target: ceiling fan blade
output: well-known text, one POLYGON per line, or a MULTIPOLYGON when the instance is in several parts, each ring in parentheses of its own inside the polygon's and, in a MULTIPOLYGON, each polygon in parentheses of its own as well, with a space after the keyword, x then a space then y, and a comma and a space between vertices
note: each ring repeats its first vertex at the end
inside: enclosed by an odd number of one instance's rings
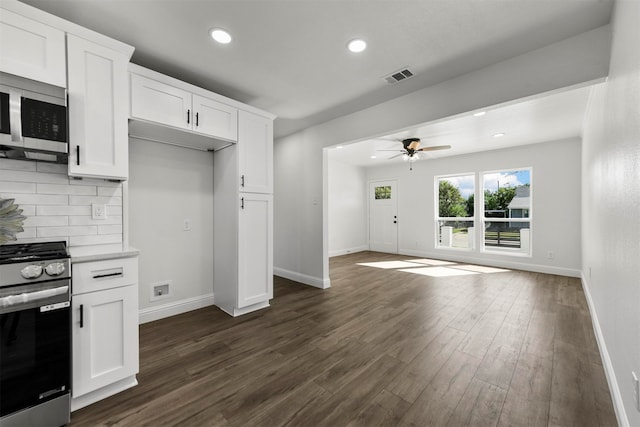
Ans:
POLYGON ((400 153, 395 155, 389 158, 389 160, 392 159, 396 158, 404 154, 403 152, 400 153))
POLYGON ((442 146, 438 146, 424 147, 420 149, 416 150, 417 151, 423 151, 421 152, 430 151, 441 150, 445 149, 449 149, 452 147, 449 145, 440 145, 442 146))
POLYGON ((400 152, 404 152, 404 150, 398 149, 379 149, 375 151, 387 151, 400 152))

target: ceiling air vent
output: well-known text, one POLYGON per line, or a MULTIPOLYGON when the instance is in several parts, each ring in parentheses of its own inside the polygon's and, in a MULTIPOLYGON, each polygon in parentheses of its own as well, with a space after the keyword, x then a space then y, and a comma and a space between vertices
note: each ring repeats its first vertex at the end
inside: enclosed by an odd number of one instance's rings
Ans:
POLYGON ((408 69, 409 68, 406 68, 399 70, 392 73, 384 77, 385 81, 390 84, 394 84, 409 78, 413 76, 413 72, 408 69))

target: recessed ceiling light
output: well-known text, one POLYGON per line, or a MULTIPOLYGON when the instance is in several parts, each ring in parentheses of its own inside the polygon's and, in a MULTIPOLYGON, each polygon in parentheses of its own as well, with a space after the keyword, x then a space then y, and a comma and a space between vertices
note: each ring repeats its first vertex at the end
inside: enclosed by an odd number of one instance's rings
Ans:
POLYGON ((335 148, 340 149, 344 148, 342 147, 344 146, 338 146, 335 148))
POLYGON ((375 159, 378 157, 374 155, 373 156, 372 154, 371 159, 375 159))
POLYGON ((225 30, 218 28, 213 28, 210 32, 210 36, 217 42, 222 44, 226 44, 230 43, 232 39, 230 34, 225 30))
POLYGON ((486 111, 480 111, 475 113, 472 115, 476 117, 482 116, 486 114, 486 111))
POLYGON ((358 53, 363 51, 366 49, 367 45, 365 41, 361 39, 354 39, 350 41, 349 41, 347 45, 348 49, 352 52, 354 53, 358 53))
POLYGON ((495 138, 497 138, 505 136, 505 133, 497 133, 492 136, 495 138))

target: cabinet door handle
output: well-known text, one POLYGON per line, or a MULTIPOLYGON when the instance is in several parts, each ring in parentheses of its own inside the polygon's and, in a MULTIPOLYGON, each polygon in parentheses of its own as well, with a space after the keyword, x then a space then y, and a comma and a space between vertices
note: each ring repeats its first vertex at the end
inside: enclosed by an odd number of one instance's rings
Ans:
POLYGON ((241 209, 244 209, 244 197, 242 197, 241 200, 241 209))
POLYGON ((80 328, 83 328, 84 324, 83 316, 84 312, 83 305, 82 303, 79 308, 80 312, 80 328))
POLYGON ((80 164, 80 146, 78 145, 76 145, 76 163, 78 167, 80 164))
POLYGON ((241 175, 241 187, 244 188, 245 186, 245 175, 241 175))
POLYGON ((199 126, 199 112, 197 112, 195 118, 196 118, 195 123, 196 126, 199 126))
POLYGON ((190 122, 190 109, 188 109, 187 112, 187 124, 191 123, 190 122))

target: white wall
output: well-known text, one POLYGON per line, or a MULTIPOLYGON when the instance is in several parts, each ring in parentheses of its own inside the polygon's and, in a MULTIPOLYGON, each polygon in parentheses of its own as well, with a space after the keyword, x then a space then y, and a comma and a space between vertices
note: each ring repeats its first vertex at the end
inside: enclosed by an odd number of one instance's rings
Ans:
POLYGON ((274 260, 276 273, 308 284, 329 286, 327 231, 323 228, 329 215, 323 195, 328 183, 323 175, 323 165, 326 161, 325 147, 393 132, 411 126, 573 85, 589 83, 604 78, 608 72, 609 44, 609 28, 606 26, 546 47, 415 92, 378 105, 307 129, 277 140, 274 145, 274 260))
POLYGON ((67 177, 67 164, 54 164, 42 162, 0 159, 0 198, 15 200, 26 219, 24 223, 24 231, 17 234, 17 241, 8 243, 25 243, 58 240, 63 240, 71 247, 89 246, 106 247, 115 250, 122 250, 122 183, 96 179, 75 179, 67 177), (91 215, 91 203, 106 204, 107 219, 103 220, 92 220, 91 215))
POLYGON ((141 321, 147 321, 206 305, 212 304, 213 222, 213 155, 209 153, 131 138, 129 150, 130 166, 129 191, 129 216, 130 244, 140 250, 139 263, 139 306, 141 310, 141 321), (171 280, 171 297, 153 302, 150 301, 152 284, 171 280), (185 219, 190 220, 191 231, 183 231, 185 219))
POLYGON ((583 280, 590 303, 603 357, 620 425, 640 426, 640 413, 635 407, 631 376, 633 370, 640 376, 640 116, 640 1, 616 1, 612 22, 612 43, 609 81, 592 93, 584 130, 582 167, 583 177, 583 280))
POLYGON ((363 168, 347 164, 335 159, 329 158, 328 165, 328 210, 329 256, 334 256, 361 251, 368 249, 367 206, 367 195, 365 177, 365 172, 363 168))
POLYGON ((392 179, 398 179, 398 227, 399 253, 420 256, 553 273, 579 277, 581 265, 580 191, 581 187, 580 171, 581 143, 579 138, 546 142, 513 148, 429 160, 425 159, 415 162, 411 172, 408 164, 401 161, 391 161, 386 165, 367 169, 366 180, 392 179), (532 257, 506 255, 491 253, 480 253, 479 248, 474 251, 436 248, 435 203, 435 176, 468 173, 476 175, 476 188, 482 185, 480 173, 486 171, 532 168, 532 221, 531 225, 532 257), (554 251, 554 260, 547 259, 547 251, 554 251))

